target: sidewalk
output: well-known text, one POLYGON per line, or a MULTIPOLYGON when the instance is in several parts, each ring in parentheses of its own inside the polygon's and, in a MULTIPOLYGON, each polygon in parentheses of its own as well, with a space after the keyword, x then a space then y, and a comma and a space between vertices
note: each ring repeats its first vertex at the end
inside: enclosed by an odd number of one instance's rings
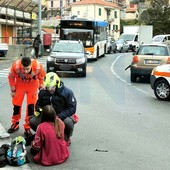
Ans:
MULTIPOLYGON (((0 169, 11 170, 16 169, 17 170, 21 170, 22 169, 27 170, 31 170, 31 168, 27 165, 29 164, 27 164, 20 166, 15 166, 17 167, 13 166, 7 165, 4 167, 0 169)), ((0 146, 3 144, 10 144, 12 140, 12 138, 8 137, 10 138, 0 139, 0 146)), ((0 133, 7 132, 6 130, 0 122, 0 133)))

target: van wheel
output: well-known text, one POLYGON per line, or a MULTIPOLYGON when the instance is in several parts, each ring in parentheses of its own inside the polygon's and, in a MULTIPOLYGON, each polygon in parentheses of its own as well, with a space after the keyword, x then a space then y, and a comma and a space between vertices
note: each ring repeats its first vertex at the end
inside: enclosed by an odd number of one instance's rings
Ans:
POLYGON ((135 45, 132 50, 132 52, 135 52, 137 49, 135 45))

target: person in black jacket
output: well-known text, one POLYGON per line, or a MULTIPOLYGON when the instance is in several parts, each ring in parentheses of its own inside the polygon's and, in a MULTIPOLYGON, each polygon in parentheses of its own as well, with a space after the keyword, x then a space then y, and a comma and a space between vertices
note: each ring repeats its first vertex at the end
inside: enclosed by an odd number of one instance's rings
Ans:
POLYGON ((30 126, 35 132, 37 128, 37 127, 40 123, 41 112, 44 106, 48 105, 52 105, 56 112, 56 114, 65 124, 65 141, 66 139, 68 145, 72 144, 71 143, 70 137, 72 136, 73 131, 75 122, 73 116, 76 112, 77 102, 72 90, 71 90, 65 86, 64 85, 64 84, 57 75, 57 74, 53 72, 48 72, 50 73, 47 73, 44 79, 44 89, 42 89, 39 91, 38 98, 35 108, 35 114, 30 119, 30 126))
POLYGON ((35 38, 33 44, 34 49, 35 53, 35 57, 38 58, 39 52, 39 46, 41 43, 40 35, 38 34, 35 38))

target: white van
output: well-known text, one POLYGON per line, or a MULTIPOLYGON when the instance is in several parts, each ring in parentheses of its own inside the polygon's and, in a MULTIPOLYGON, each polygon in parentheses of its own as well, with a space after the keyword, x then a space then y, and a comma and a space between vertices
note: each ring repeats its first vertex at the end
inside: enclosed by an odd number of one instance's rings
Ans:
POLYGON ((166 42, 170 43, 170 34, 165 34, 163 35, 157 35, 153 37, 152 42, 155 43, 168 43, 166 42))

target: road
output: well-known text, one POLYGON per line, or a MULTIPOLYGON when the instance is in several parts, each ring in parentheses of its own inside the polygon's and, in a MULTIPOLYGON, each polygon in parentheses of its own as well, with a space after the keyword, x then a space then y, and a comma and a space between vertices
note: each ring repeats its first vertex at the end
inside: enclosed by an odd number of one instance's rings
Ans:
MULTIPOLYGON (((43 167, 32 162, 22 167, 26 169, 37 170, 55 169, 66 170, 151 170, 170 170, 170 127, 169 123, 170 119, 169 108, 169 102, 158 101, 155 97, 148 81, 143 79, 136 83, 130 83, 129 70, 124 70, 130 63, 132 57, 131 53, 118 53, 116 54, 110 54, 105 57, 101 58, 97 61, 88 62, 87 74, 87 78, 78 78, 73 76, 65 77, 60 77, 66 86, 70 87, 74 92, 78 102, 77 114, 79 115, 79 123, 75 125, 75 130, 72 139, 72 143, 70 147, 71 156, 66 162, 60 165, 49 167, 43 167)), ((10 120, 12 112, 12 108, 9 95, 9 87, 7 83, 7 77, 6 72, 10 66, 9 63, 4 62, 0 67, 0 86, 1 100, 0 104, 1 110, 1 122, 7 130, 10 126, 10 120)), ((23 117, 22 119, 19 131, 10 136, 23 135, 23 117)), ((39 60, 45 65, 45 57, 39 60)))

